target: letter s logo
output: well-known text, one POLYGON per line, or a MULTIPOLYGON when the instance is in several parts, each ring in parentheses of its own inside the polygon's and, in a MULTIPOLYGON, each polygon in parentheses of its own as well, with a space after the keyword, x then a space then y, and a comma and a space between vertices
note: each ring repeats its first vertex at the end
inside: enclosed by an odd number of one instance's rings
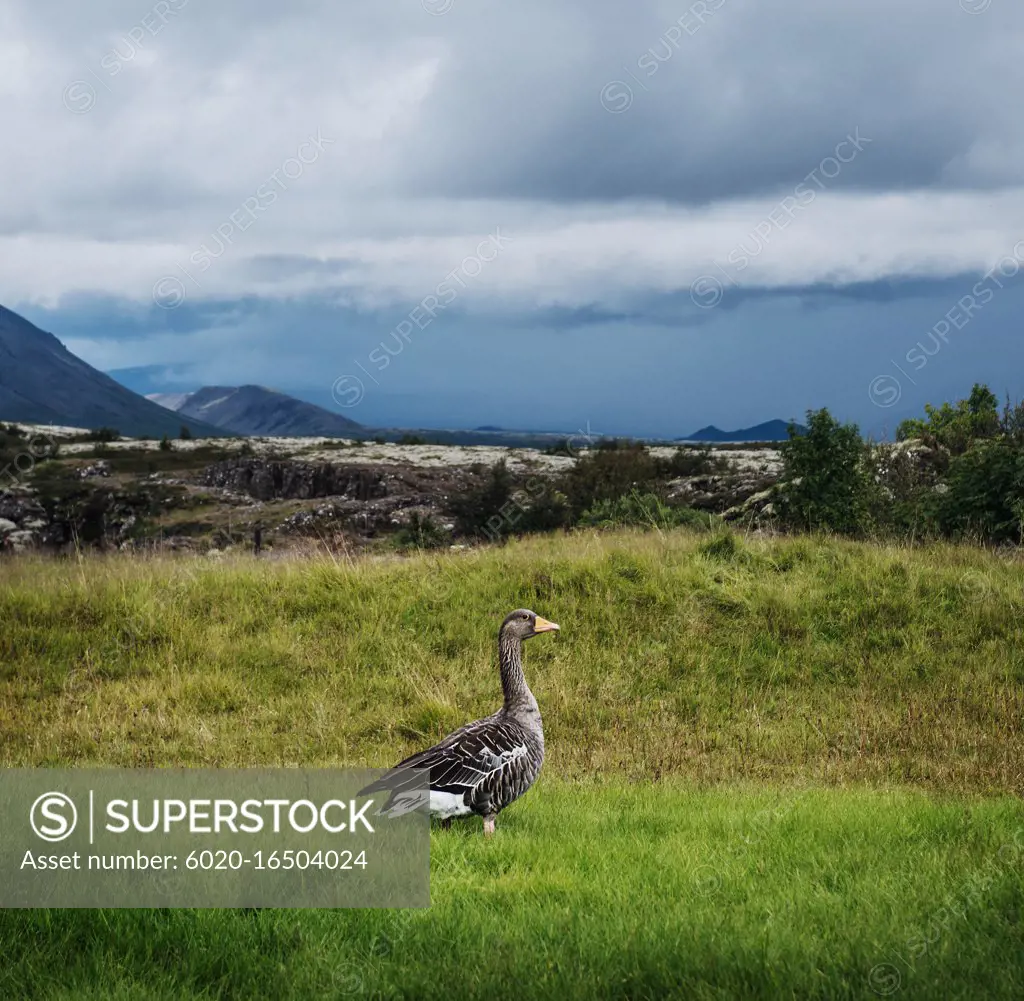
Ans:
POLYGON ((37 836, 48 842, 55 842, 64 840, 73 832, 77 823, 77 811, 73 802, 67 795, 57 792, 48 792, 35 799, 30 811, 30 823, 37 836))

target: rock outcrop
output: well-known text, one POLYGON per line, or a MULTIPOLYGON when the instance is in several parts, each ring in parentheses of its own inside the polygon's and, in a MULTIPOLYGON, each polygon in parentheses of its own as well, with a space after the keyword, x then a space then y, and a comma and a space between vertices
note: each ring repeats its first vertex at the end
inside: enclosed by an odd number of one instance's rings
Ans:
POLYGON ((51 538, 50 519, 47 512, 32 489, 21 485, 11 487, 0 494, 0 549, 12 552, 22 552, 48 542, 51 538))
POLYGON ((365 467, 323 463, 313 464, 288 460, 277 461, 258 458, 241 458, 223 461, 208 467, 198 480, 201 484, 247 495, 261 501, 276 499, 311 499, 331 497, 351 498, 364 501, 386 496, 388 492, 387 475, 381 467, 365 467))

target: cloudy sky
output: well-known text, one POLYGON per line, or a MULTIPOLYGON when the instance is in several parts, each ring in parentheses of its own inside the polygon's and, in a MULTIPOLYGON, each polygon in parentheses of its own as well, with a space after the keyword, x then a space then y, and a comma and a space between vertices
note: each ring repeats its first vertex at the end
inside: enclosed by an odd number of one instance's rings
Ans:
POLYGON ((0 117, 6 153, 0 197, 0 302, 54 333, 86 360, 144 393, 253 382, 295 393, 371 425, 470 426, 483 425, 676 436, 710 422, 730 429, 823 406, 879 435, 928 402, 965 394, 976 379, 1016 398, 1024 396, 1024 132, 1019 107, 1024 87, 1024 5, 1017 0, 700 0, 690 5, 659 0, 397 0, 376 4, 313 0, 96 0, 92 4, 9 0, 0 8, 0 117))

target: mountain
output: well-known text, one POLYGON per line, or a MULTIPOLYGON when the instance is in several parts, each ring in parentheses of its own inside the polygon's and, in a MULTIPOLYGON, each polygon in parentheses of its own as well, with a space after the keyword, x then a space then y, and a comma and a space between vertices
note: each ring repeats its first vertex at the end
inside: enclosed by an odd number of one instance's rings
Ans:
POLYGON ((182 425, 187 425, 194 436, 219 436, 224 433, 212 426, 174 414, 128 389, 70 353, 55 336, 38 328, 18 314, 0 306, 0 419, 27 423, 50 424, 88 428, 111 427, 128 436, 178 436, 182 425))
MULTIPOLYGON (((688 437, 676 439, 680 441, 723 442, 783 441, 788 439, 788 427, 790 422, 776 419, 762 423, 752 427, 729 432, 720 429, 713 425, 702 428, 688 437)), ((798 433, 804 434, 807 429, 797 423, 798 433)))
POLYGON ((146 394, 146 398, 170 410, 177 411, 185 404, 192 393, 176 393, 166 394, 156 393, 154 394, 146 394))
POLYGON ((241 435, 270 436, 305 436, 350 437, 364 430, 363 426, 334 412, 265 387, 248 385, 239 387, 208 386, 189 394, 151 394, 148 399, 188 417, 211 424, 225 431, 241 435))

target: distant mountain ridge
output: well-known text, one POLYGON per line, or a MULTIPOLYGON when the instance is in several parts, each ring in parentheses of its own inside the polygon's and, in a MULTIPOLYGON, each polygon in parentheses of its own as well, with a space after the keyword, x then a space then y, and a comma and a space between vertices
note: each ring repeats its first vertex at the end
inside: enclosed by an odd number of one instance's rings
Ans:
MULTIPOLYGON (((788 439, 788 428, 791 422, 775 419, 754 426, 733 431, 724 431, 713 425, 706 426, 691 435, 677 440, 682 441, 715 442, 774 441, 783 441, 788 439)), ((806 428, 796 423, 797 433, 805 434, 806 428)))
POLYGON ((0 420, 88 428, 111 427, 128 436, 178 436, 183 424, 197 437, 221 436, 223 432, 211 425, 174 414, 130 390, 75 356, 52 334, 42 330, 12 311, 0 306, 0 420))
POLYGON ((226 432, 249 436, 303 436, 350 437, 364 430, 362 425, 326 409, 269 388, 252 385, 245 385, 240 387, 206 386, 192 393, 150 394, 147 399, 185 416, 211 424, 226 432))

